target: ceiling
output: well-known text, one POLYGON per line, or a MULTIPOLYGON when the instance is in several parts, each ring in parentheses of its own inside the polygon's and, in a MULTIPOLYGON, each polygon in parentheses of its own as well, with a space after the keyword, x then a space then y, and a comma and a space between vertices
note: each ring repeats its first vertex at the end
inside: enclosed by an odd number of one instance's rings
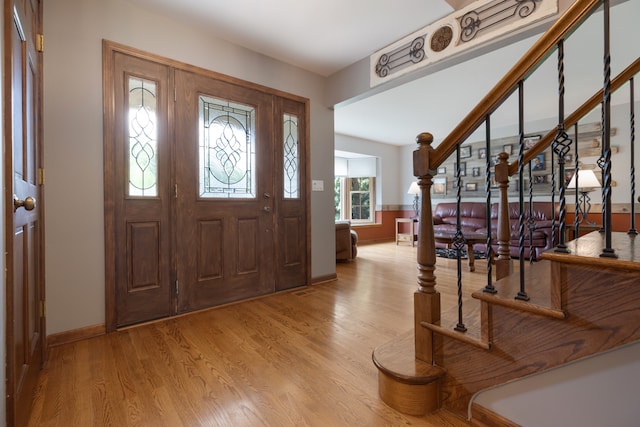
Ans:
MULTIPOLYGON (((397 2, 386 0, 236 0, 126 0, 131 3, 186 21, 217 37, 323 76, 328 76, 357 62, 386 46, 454 11, 472 0, 404 0, 397 2)), ((437 142, 443 139, 498 81, 533 43, 538 36, 534 36, 385 91, 351 102, 345 102, 335 107, 335 133, 396 145, 414 144, 416 135, 424 130, 432 133, 437 142)), ((527 113, 540 120, 557 114, 539 100, 557 93, 555 58, 536 72, 552 81, 542 89, 528 90, 527 113)), ((503 107, 492 116, 492 128, 512 129, 516 120, 513 103, 503 107)), ((574 42, 577 50, 595 59, 572 58, 579 63, 595 60, 597 65, 603 63, 601 50, 592 48, 594 41, 587 38, 574 42)), ((602 81, 601 65, 596 66, 596 78, 581 72, 575 78, 582 84, 589 80, 602 81)), ((584 95, 574 99, 571 91, 567 90, 567 108, 576 107, 584 95)), ((630 49, 632 58, 638 56, 638 43, 630 49)), ((627 25, 613 27, 630 29, 639 27, 631 21, 627 25)), ((587 66, 580 65, 573 67, 583 71, 587 66)), ((637 12, 626 12, 631 17, 637 12)))

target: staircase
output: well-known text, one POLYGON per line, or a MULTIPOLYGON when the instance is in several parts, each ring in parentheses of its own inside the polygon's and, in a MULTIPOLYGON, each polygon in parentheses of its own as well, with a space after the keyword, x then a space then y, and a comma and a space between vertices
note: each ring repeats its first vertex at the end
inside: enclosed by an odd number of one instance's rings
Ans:
MULTIPOLYGON (((521 145, 517 162, 508 165, 508 155, 502 153, 493 173, 499 189, 499 230, 490 233, 498 244, 494 279, 490 270, 486 286, 471 295, 479 304, 474 317, 462 322, 462 298, 458 307, 441 309, 436 280, 434 227, 420 226, 418 243, 418 288, 414 295, 415 330, 375 348, 372 358, 379 372, 379 395, 388 405, 404 413, 422 415, 442 408, 470 421, 472 425, 517 425, 477 405, 471 414, 468 409, 472 398, 479 391, 625 345, 640 340, 640 244, 636 250, 635 211, 632 203, 630 232, 613 232, 611 217, 611 153, 608 145, 610 129, 608 97, 629 81, 633 92, 633 77, 640 72, 640 57, 566 118, 560 109, 558 128, 549 132, 532 148, 525 152, 522 146, 524 134, 520 134, 521 145), (576 125, 589 112, 602 104, 603 142, 601 161, 603 181, 603 228, 566 243, 564 236, 567 209, 565 185, 562 179, 550 196, 560 210, 556 247, 544 253, 541 260, 510 259, 507 249, 511 238, 508 224, 509 180, 514 176, 522 180, 534 157, 550 146, 557 155, 560 176, 564 176, 564 158, 571 148, 565 130, 576 125)), ((451 154, 459 157, 460 145, 483 123, 488 123, 490 115, 509 93, 522 88, 522 83, 544 57, 557 49, 561 74, 565 40, 587 16, 604 3, 605 16, 608 16, 609 1, 577 0, 545 35, 436 149, 431 147, 432 136, 425 133, 418 136, 419 147, 414 153, 414 171, 421 189, 422 201, 419 220, 422 225, 432 224, 431 188, 434 172, 451 154)), ((522 211, 519 230, 521 247, 525 246, 526 228, 536 229, 522 211)), ((631 200, 635 200, 634 168, 632 159, 631 175, 632 187, 631 200)), ((520 184, 518 198, 524 207, 524 184, 520 184)), ((558 90, 561 108, 564 86, 558 90)), ((487 204, 491 200, 487 175, 487 204)), ((581 214, 576 206, 576 227, 581 214)), ((461 245, 465 239, 457 226, 461 245)), ((487 152, 490 153, 490 138, 487 134, 487 152)), ((559 85, 565 84, 560 73, 559 85)), ((459 295, 462 288, 459 275, 459 295)), ((635 105, 631 94, 630 105, 635 105)))

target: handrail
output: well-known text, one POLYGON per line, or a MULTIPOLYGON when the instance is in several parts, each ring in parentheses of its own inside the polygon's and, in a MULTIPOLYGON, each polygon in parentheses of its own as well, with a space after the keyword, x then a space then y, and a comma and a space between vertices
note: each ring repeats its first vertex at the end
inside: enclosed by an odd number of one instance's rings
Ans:
MULTIPOLYGON (((590 98, 565 119, 565 128, 568 129, 573 126, 601 103, 603 99, 603 89, 601 89, 590 98)), ((611 81, 611 93, 615 92, 631 79, 635 75, 640 73, 640 56, 611 81)), ((542 153, 553 141, 557 134, 557 129, 552 129, 539 141, 530 149, 526 152, 523 159, 523 163, 526 164, 533 160, 538 155, 542 153)), ((516 160, 509 166, 509 176, 514 175, 518 170, 518 161, 516 160)))
POLYGON ((541 37, 512 68, 472 110, 434 150, 430 159, 429 170, 436 170, 454 151, 457 145, 468 138, 484 121, 485 117, 497 109, 501 103, 505 101, 516 88, 518 83, 532 73, 551 52, 555 49, 557 44, 571 32, 599 6, 602 0, 576 0, 558 20, 541 37))

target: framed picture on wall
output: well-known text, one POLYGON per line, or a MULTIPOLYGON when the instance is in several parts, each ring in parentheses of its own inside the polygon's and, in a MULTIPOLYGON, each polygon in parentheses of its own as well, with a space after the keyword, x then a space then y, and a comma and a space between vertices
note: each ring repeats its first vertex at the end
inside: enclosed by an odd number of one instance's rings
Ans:
POLYGON ((544 153, 537 155, 532 161, 532 170, 537 171, 544 170, 546 169, 545 158, 545 157, 544 153))
POLYGON ((460 147, 460 157, 463 158, 470 158, 471 156, 471 147, 469 146, 464 146, 460 147))
POLYGON ((575 172, 575 169, 571 168, 569 169, 565 169, 564 172, 565 187, 567 187, 569 184, 575 172))
POLYGON ((443 178, 434 178, 433 181, 432 190, 433 194, 446 195, 447 182, 447 178, 441 177, 443 178))
POLYGON ((547 175, 534 175, 533 179, 534 177, 533 183, 536 184, 544 184, 548 182, 548 180, 547 175))
POLYGON ((531 148, 541 139, 541 135, 532 135, 528 136, 525 136, 523 139, 524 150, 527 150, 531 148))
POLYGON ((478 159, 485 159, 486 157, 486 148, 478 148, 477 153, 478 151, 478 159))
POLYGON ((481 174, 480 167, 473 167, 472 170, 472 176, 475 177, 479 177, 481 174))
MULTIPOLYGON (((460 176, 466 176, 466 162, 460 162, 459 172, 460 176)), ((455 171, 458 171, 458 167, 457 163, 454 163, 454 177, 455 175, 455 171)))
POLYGON ((442 166, 437 168, 437 173, 440 174, 446 174, 446 167, 442 166))
POLYGON ((465 186, 465 190, 468 191, 477 191, 477 183, 473 182, 469 183, 466 183, 465 186))

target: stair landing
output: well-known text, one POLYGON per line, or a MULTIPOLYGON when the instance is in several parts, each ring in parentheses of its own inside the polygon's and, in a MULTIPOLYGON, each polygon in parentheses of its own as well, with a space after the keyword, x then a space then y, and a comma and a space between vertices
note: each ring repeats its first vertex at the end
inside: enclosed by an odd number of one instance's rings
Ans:
POLYGON ((601 256, 605 247, 605 234, 598 231, 594 231, 575 240, 566 243, 569 253, 565 253, 557 252, 553 249, 549 250, 542 254, 542 258, 561 263, 580 264, 594 267, 622 269, 636 271, 640 271, 640 237, 633 234, 629 234, 621 232, 613 232, 611 246, 614 249, 615 257, 607 257, 601 256))

